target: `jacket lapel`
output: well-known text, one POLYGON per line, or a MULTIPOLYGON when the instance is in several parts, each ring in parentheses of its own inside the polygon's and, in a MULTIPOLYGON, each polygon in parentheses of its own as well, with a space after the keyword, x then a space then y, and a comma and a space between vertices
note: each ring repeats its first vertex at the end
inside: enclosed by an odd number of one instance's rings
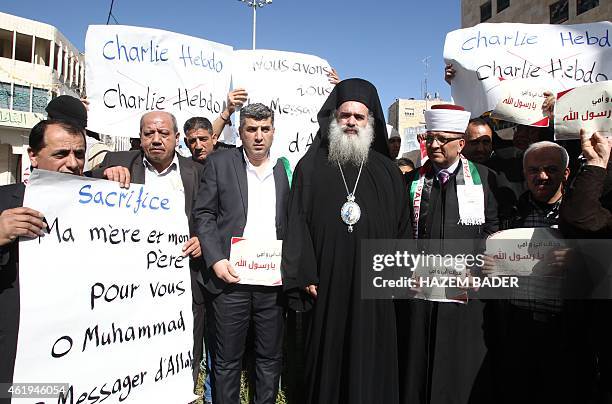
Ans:
POLYGON ((143 161, 144 154, 142 153, 134 153, 134 158, 131 163, 131 169, 130 171, 132 175, 131 181, 132 183, 143 184, 145 183, 145 169, 143 161))
POLYGON ((193 165, 189 163, 188 159, 178 156, 179 166, 180 175, 182 180, 185 196, 185 211, 187 215, 190 222, 191 222, 190 217, 191 212, 194 193, 195 182, 194 175, 194 170, 193 165))
POLYGON ((248 186, 246 172, 246 164, 244 160, 243 153, 243 147, 239 147, 234 154, 234 161, 233 161, 242 201, 244 212, 245 218, 247 217, 248 207, 248 186))
POLYGON ((289 188, 288 178, 286 174, 284 165, 282 161, 278 159, 273 169, 273 174, 275 183, 276 205, 276 221, 277 235, 283 233, 282 225, 283 221, 280 219, 286 214, 285 209, 286 207, 284 203, 283 196, 288 194, 288 186, 289 188))

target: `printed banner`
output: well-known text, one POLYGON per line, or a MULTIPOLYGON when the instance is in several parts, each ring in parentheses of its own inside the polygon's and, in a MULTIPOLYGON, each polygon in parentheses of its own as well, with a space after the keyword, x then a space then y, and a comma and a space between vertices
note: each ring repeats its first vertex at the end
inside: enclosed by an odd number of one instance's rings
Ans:
POLYGON ((282 281, 280 269, 282 250, 282 240, 255 240, 236 237, 232 237, 231 241, 230 262, 237 272, 240 278, 239 284, 271 286, 277 286, 282 285, 282 281))
POLYGON ((85 41, 87 93, 90 101, 88 117, 88 129, 108 135, 138 137, 140 116, 146 112, 160 110, 173 113, 177 119, 180 132, 184 121, 194 116, 204 116, 213 122, 224 108, 231 78, 232 47, 189 36, 156 29, 116 25, 90 25, 85 41))
POLYGON ((524 125, 540 127, 548 127, 549 123, 549 119, 544 113, 541 106, 546 99, 544 92, 549 90, 542 87, 538 87, 535 80, 516 79, 514 80, 505 80, 500 83, 500 87, 501 99, 491 114, 493 118, 524 125))
POLYGON ((118 403, 171 402, 186 403, 194 400, 192 370, 193 319, 189 261, 181 255, 182 247, 189 237, 187 219, 184 213, 184 198, 181 193, 161 191, 133 183, 128 190, 119 188, 117 183, 38 170, 34 170, 26 191, 24 205, 43 212, 50 231, 42 237, 20 241, 20 297, 21 301, 19 335, 14 377, 14 383, 66 383, 58 398, 24 398, 12 400, 18 404, 97 402, 118 403))
POLYGON ((597 132, 606 136, 612 136, 612 81, 605 82, 579 87, 557 94, 557 100, 555 106, 555 139, 559 140, 580 138, 580 129, 584 129, 590 134, 597 132))
POLYGON ((452 81, 452 96, 455 102, 472 112, 472 117, 480 116, 483 112, 493 110, 503 96, 500 90, 500 83, 505 80, 524 79, 538 79, 547 81, 546 88, 556 92, 583 85, 600 82, 612 79, 612 54, 611 41, 612 23, 608 21, 587 24, 562 25, 503 23, 499 24, 489 23, 479 24, 473 27, 453 31, 447 34, 444 49, 444 58, 446 63, 452 63, 456 70, 456 75, 452 81))
POLYGON ((271 153, 275 158, 286 157, 293 168, 305 153, 312 142, 318 129, 317 114, 333 88, 326 75, 332 70, 327 61, 315 56, 296 53, 267 50, 242 50, 234 52, 233 88, 245 88, 249 95, 248 103, 262 103, 270 107, 274 112, 275 134, 271 153))

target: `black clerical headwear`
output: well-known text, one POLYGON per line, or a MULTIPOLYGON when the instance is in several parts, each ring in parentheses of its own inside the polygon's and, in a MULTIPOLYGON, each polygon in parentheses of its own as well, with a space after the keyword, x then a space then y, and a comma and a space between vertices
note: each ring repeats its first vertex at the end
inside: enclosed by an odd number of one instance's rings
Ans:
POLYGON ((349 101, 356 101, 366 105, 373 116, 375 120, 374 125, 374 139, 372 143, 371 148, 386 156, 389 156, 387 141, 388 137, 384 115, 376 88, 369 82, 365 80, 357 78, 350 78, 342 81, 336 85, 325 102, 317 116, 320 127, 319 133, 324 144, 328 142, 328 132, 331 119, 334 119, 333 112, 343 103, 349 101))

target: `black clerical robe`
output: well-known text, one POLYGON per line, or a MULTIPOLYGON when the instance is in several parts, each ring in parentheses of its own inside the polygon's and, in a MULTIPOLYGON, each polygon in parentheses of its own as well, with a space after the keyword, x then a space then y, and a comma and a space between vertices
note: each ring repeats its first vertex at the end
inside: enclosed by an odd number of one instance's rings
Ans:
MULTIPOLYGON (((296 168, 289 203, 289 231, 283 247, 283 281, 289 297, 290 307, 298 311, 312 309, 306 336, 306 403, 338 403, 378 403, 393 404, 398 402, 398 379, 396 329, 394 303, 389 300, 365 300, 361 298, 361 274, 368 268, 360 268, 360 246, 363 239, 390 239, 411 237, 408 200, 399 170, 387 157, 371 149, 355 193, 355 198, 361 209, 361 217, 350 234, 340 216, 340 209, 348 198, 338 165, 329 163, 327 146, 320 146, 318 138, 296 168), (302 291, 309 284, 319 285, 316 301, 302 291)), ((347 164, 342 167, 348 186, 352 190, 360 168, 347 164)))
MULTIPOLYGON (((471 297, 467 304, 413 300, 397 301, 401 402, 408 404, 467 404, 483 394, 480 390, 483 386, 477 380, 486 354, 485 337, 482 327, 484 303, 471 297)), ((456 175, 462 168, 461 162, 444 187, 440 186, 431 163, 428 163, 418 226, 418 238, 422 240, 420 245, 426 252, 439 253, 472 253, 482 247, 481 242, 474 241, 474 251, 455 251, 453 242, 436 240, 469 239, 483 239, 497 230, 497 205, 491 189, 495 184, 493 172, 481 165, 476 165, 482 182, 484 198, 485 223, 481 225, 460 225, 456 175)), ((419 178, 419 170, 407 174, 407 193, 410 192, 411 183, 419 178)), ((411 214, 413 209, 411 200, 411 214)))

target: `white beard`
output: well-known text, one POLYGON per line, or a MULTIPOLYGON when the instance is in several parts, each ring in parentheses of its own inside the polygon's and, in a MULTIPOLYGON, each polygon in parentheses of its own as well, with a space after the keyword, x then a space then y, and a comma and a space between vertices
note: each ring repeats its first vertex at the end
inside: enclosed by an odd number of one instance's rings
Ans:
POLYGON ((362 161, 366 162, 371 143, 374 138, 373 119, 370 117, 365 128, 357 127, 359 133, 349 135, 345 133, 346 126, 341 127, 335 118, 331 120, 329 131, 329 151, 328 160, 333 163, 338 163, 342 165, 348 163, 359 166, 362 161))

